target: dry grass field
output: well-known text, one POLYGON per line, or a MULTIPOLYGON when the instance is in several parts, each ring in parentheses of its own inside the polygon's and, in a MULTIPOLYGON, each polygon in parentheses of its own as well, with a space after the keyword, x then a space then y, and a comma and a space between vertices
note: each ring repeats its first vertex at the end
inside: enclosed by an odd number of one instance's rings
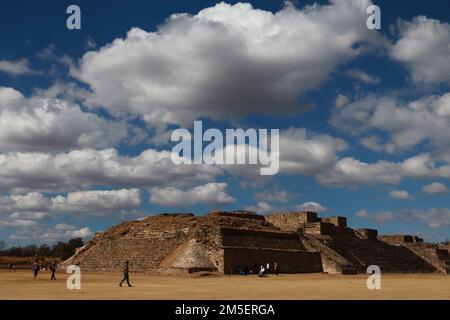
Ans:
POLYGON ((40 272, 38 280, 33 280, 31 271, 19 271, 12 273, 0 269, 0 299, 146 299, 150 300, 155 299, 450 299, 450 275, 428 274, 387 274, 382 276, 382 290, 368 290, 366 286, 366 275, 353 276, 318 274, 284 275, 261 278, 254 276, 212 276, 194 277, 190 276, 180 277, 167 276, 163 277, 134 274, 130 274, 131 281, 134 287, 117 287, 122 275, 118 273, 94 273, 82 274, 81 283, 81 290, 67 290, 66 285, 67 274, 61 272, 57 275, 58 281, 49 281, 50 275, 48 271, 40 272))

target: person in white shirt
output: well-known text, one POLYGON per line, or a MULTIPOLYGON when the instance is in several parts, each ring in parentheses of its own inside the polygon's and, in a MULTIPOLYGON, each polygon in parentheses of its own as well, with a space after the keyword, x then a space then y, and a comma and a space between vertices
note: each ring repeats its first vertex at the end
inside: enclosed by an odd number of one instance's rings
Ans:
POLYGON ((265 273, 265 268, 261 265, 259 273, 259 277, 263 277, 265 273))

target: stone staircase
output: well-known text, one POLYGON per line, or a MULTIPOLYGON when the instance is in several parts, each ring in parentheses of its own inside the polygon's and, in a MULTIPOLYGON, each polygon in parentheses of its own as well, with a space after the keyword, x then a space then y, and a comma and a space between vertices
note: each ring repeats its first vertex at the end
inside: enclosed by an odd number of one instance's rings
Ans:
POLYGON ((78 264, 82 271, 96 272, 111 271, 122 271, 126 260, 130 261, 130 271, 135 272, 158 272, 162 261, 168 257, 176 248, 186 241, 189 231, 195 224, 195 218, 188 216, 177 216, 160 216, 152 217, 139 221, 126 222, 112 228, 102 233, 97 234, 90 242, 72 257, 60 265, 63 268, 70 264, 78 264))
POLYGON ((377 265, 381 268, 382 272, 434 272, 438 271, 434 266, 427 261, 404 246, 399 246, 388 244, 382 241, 374 240, 367 240, 355 233, 352 237, 331 237, 322 242, 332 249, 350 262, 356 268, 358 272, 365 273, 369 265, 377 265))
POLYGON ((319 237, 305 234, 301 237, 303 244, 307 250, 312 251, 319 252, 321 256, 322 266, 323 271, 327 273, 357 274, 357 270, 355 266, 347 259, 331 248, 324 243, 325 239, 330 239, 330 236, 325 236, 319 237))
POLYGON ((449 250, 441 245, 417 242, 395 242, 383 241, 375 235, 350 229, 342 225, 333 227, 333 232, 299 234, 281 230, 260 216, 247 212, 240 211, 231 213, 225 212, 213 212, 201 217, 196 217, 191 214, 165 214, 145 218, 141 220, 125 222, 98 234, 74 255, 59 266, 64 268, 71 264, 78 264, 83 271, 94 272, 122 272, 126 260, 130 260, 130 271, 151 273, 155 274, 204 270, 217 270, 224 272, 237 266, 275 259, 285 266, 296 266, 288 272, 321 272, 349 274, 364 273, 370 265, 378 265, 383 272, 450 272, 450 257, 449 250))
POLYGON ((80 260, 74 259, 74 263, 80 263, 81 270, 90 271, 121 271, 126 260, 130 260, 130 271, 141 272, 147 271, 153 269, 158 269, 162 261, 176 249, 185 239, 175 238, 151 239, 150 238, 142 239, 130 238, 132 239, 123 239, 111 240, 103 242, 101 246, 93 246, 85 252, 80 260))
POLYGON ((435 267, 438 271, 450 274, 450 255, 448 249, 442 248, 435 244, 423 243, 405 243, 403 245, 415 254, 435 267))

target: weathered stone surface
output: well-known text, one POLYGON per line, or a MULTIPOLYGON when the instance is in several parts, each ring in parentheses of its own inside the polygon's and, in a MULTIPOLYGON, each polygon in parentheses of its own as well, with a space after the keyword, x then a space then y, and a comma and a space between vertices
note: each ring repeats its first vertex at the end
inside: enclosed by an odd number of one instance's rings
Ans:
POLYGON ((317 216, 317 213, 313 212, 292 212, 288 213, 273 213, 264 217, 266 220, 282 230, 292 231, 296 231, 305 224, 310 223, 320 222, 320 220, 317 216))
POLYGON ((435 268, 440 272, 446 273, 450 273, 450 255, 448 249, 444 246, 436 244, 424 243, 420 241, 406 243, 402 244, 413 252, 435 268))
POLYGON ((356 233, 357 232, 364 237, 365 237, 369 240, 377 240, 378 238, 378 231, 375 229, 361 228, 363 229, 355 229, 356 233))
POLYGON ((101 233, 99 233, 73 256, 69 260, 62 264, 63 267, 69 264, 79 264, 83 271, 121 271, 126 260, 130 260, 130 271, 155 272, 160 269, 159 264, 173 251, 186 240, 189 232, 197 223, 196 219, 193 215, 187 214, 176 214, 170 215, 164 214, 159 216, 149 217, 138 221, 124 222, 101 233))
POLYGON ((190 272, 200 270, 208 270, 213 271, 217 269, 203 244, 198 243, 196 239, 190 239, 181 245, 176 249, 162 262, 160 266, 164 268, 184 269, 190 272))
POLYGON ((423 247, 416 247, 423 243, 422 239, 416 236, 406 235, 398 235, 378 236, 377 230, 369 229, 360 229, 354 230, 347 227, 346 219, 339 217, 321 218, 303 213, 277 213, 266 216, 266 219, 285 230, 298 230, 302 232, 301 240, 308 251, 320 251, 323 271, 333 273, 343 273, 366 272, 367 267, 371 265, 378 265, 383 272, 446 272, 445 264, 448 262, 443 258, 448 251, 447 247, 440 251, 441 259, 439 259, 435 249, 426 251, 423 247))
POLYGON ((377 231, 372 229, 352 229, 347 227, 347 220, 343 217, 319 218, 316 213, 308 212, 276 213, 265 217, 248 211, 239 211, 229 212, 217 211, 201 216, 195 216, 191 214, 165 214, 150 217, 137 221, 125 222, 98 234, 73 256, 61 265, 79 264, 83 271, 121 271, 125 260, 130 260, 130 271, 158 274, 179 274, 198 271, 217 271, 223 273, 236 273, 241 270, 256 272, 259 266, 269 263, 272 267, 276 261, 280 272, 289 273, 311 272, 348 273, 366 272, 367 266, 378 265, 383 272, 449 272, 450 260, 449 248, 439 245, 423 243, 422 239, 415 236, 404 235, 378 236, 377 231))
POLYGON ((381 235, 377 238, 380 240, 391 244, 398 245, 406 243, 423 242, 423 239, 420 238, 416 236, 410 235, 381 235))
POLYGON ((336 216, 332 216, 334 217, 325 218, 321 218, 321 221, 326 223, 330 223, 337 227, 346 228, 347 226, 347 221, 346 217, 336 216))
POLYGON ((321 222, 309 223, 305 224, 303 228, 304 228, 304 232, 307 234, 316 235, 333 235, 339 233, 338 226, 337 228, 334 224, 320 221, 321 222))
POLYGON ((277 262, 284 265, 285 272, 321 272, 320 253, 307 251, 296 233, 283 231, 266 221, 264 217, 251 212, 238 211, 234 212, 213 212, 204 216, 182 215, 161 215, 147 218, 140 221, 126 222, 97 235, 63 265, 78 264, 84 271, 120 271, 125 260, 130 260, 130 271, 154 273, 174 273, 200 271, 201 270, 227 272, 236 272, 250 261, 262 264, 277 262))

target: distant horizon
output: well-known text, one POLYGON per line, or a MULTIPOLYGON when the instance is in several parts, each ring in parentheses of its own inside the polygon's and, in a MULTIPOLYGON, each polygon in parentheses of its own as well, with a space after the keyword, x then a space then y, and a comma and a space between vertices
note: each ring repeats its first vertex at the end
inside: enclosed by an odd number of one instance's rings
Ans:
MULTIPOLYGON (((247 212, 266 217, 267 216, 278 213, 290 214, 293 213, 306 212, 315 213, 320 218, 326 218, 327 215, 323 216, 316 212, 312 211, 302 210, 304 211, 291 211, 287 212, 281 211, 276 211, 268 213, 260 214, 256 212, 245 210, 236 209, 236 210, 227 211, 219 210, 213 210, 199 214, 188 212, 166 212, 156 213, 152 215, 145 216, 135 219, 129 220, 125 220, 119 223, 128 222, 141 221, 148 218, 166 215, 192 215, 198 217, 205 216, 211 213, 220 212, 230 213, 241 212, 247 212)), ((61 239, 59 240, 55 240, 52 242, 34 243, 30 243, 18 246, 19 247, 25 247, 33 245, 39 246, 40 245, 53 245, 59 242, 63 242, 68 240, 61 239)), ((395 233, 383 234, 377 234, 380 236, 404 236, 408 235, 415 236, 419 236, 414 234, 399 233, 395 233)), ((448 238, 442 241, 424 241, 430 243, 447 243, 449 242, 448 238)), ((118 225, 116 224, 95 233, 101 233, 106 231, 118 225)), ((94 236, 84 239, 83 240, 85 244, 90 241, 91 241, 94 236)), ((12 248, 16 246, 7 246, 0 250, 0 252, 12 248)), ((334 215, 328 217, 341 217, 348 218, 343 215, 334 215)), ((348 227, 354 230, 355 228, 351 226, 347 218, 348 227)), ((361 229, 373 229, 366 227, 361 227, 361 229)))

